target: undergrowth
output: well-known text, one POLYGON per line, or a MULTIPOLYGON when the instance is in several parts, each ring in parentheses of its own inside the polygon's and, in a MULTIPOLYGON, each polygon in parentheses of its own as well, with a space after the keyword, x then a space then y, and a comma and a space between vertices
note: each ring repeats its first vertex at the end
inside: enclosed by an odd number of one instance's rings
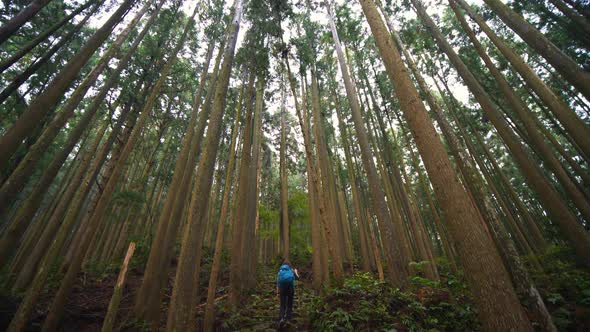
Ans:
POLYGON ((357 273, 345 280, 343 286, 338 288, 328 289, 324 297, 315 299, 308 308, 311 323, 314 331, 428 331, 436 330, 441 331, 473 331, 478 330, 477 318, 473 306, 467 299, 464 284, 453 277, 441 282, 435 282, 419 277, 414 277, 409 288, 403 292, 375 279, 368 273, 357 273), (462 293, 451 297, 451 288, 462 293))
POLYGON ((542 267, 530 267, 531 276, 541 295, 557 329, 561 331, 590 331, 590 272, 586 269, 580 267, 579 262, 575 261, 575 256, 571 249, 558 246, 550 246, 544 255, 537 256, 542 267))

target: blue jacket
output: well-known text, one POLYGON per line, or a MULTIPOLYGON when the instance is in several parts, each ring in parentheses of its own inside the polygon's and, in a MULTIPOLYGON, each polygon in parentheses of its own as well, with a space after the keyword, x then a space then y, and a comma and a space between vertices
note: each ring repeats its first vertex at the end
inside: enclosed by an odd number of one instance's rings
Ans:
MULTIPOLYGON (((299 277, 293 270, 289 265, 283 264, 285 265, 281 265, 280 269, 279 267, 279 272, 277 274, 277 288, 279 288, 280 287, 279 282, 279 275, 281 270, 285 268, 287 268, 291 270, 294 276, 294 280, 298 280, 299 278, 299 277)), ((293 288, 294 287, 294 283, 292 283, 293 288)))

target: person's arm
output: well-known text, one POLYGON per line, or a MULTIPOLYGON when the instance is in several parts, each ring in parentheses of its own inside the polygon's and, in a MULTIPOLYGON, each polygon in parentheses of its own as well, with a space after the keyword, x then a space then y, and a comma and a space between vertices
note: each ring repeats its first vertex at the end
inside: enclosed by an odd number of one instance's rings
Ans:
POLYGON ((295 280, 298 280, 300 277, 298 273, 298 270, 297 269, 293 269, 295 277, 295 280))

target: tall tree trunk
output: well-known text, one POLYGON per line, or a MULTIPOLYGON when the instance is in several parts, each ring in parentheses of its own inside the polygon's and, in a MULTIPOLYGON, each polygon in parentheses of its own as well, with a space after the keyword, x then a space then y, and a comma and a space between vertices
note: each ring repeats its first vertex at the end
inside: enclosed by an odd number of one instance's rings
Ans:
POLYGON ((240 272, 240 265, 244 264, 241 251, 242 246, 243 234, 245 230, 247 220, 247 203, 248 185, 251 180, 248 175, 249 165, 253 162, 251 158, 253 130, 253 112, 252 100, 255 76, 255 70, 250 70, 250 76, 246 93, 246 112, 244 133, 241 153, 242 153, 239 170, 239 179, 235 202, 235 209, 240 212, 234 215, 233 227, 231 237, 230 286, 230 302, 232 306, 237 307, 241 297, 241 293, 243 282, 243 277, 240 272))
POLYGON ((221 264, 221 257, 223 249, 223 245, 225 225, 228 215, 230 192, 231 192, 232 176, 234 168, 237 142, 241 112, 244 100, 244 85, 240 91, 239 104, 236 111, 231 141, 229 148, 229 156, 227 165, 223 196, 215 244, 215 249, 212 263, 211 272, 207 289, 207 299, 204 317, 203 330, 207 332, 213 331, 214 315, 214 303, 218 277, 220 272, 221 264))
POLYGON ((493 123, 499 134, 510 150, 514 158, 522 170, 523 174, 530 186, 534 189, 550 216, 560 227, 566 237, 580 257, 584 260, 586 265, 590 265, 590 236, 580 224, 556 191, 549 183, 538 166, 533 162, 531 157, 518 138, 508 126, 506 121, 481 85, 454 51, 448 42, 443 38, 441 33, 427 14, 418 0, 411 0, 418 14, 441 49, 445 52, 456 69, 477 100, 488 119, 493 123))
POLYGON ((352 117, 361 152, 361 157, 370 187, 371 203, 378 220, 381 235, 383 238, 385 257, 387 262, 388 276, 394 285, 400 286, 404 285, 409 274, 408 257, 405 257, 403 248, 400 239, 400 232, 404 232, 393 225, 385 200, 385 196, 378 177, 368 139, 366 131, 363 122, 356 88, 350 76, 348 68, 340 44, 334 21, 331 5, 327 4, 330 20, 330 24, 342 75, 344 80, 347 97, 351 107, 352 117))
MULTIPOLYGON (((324 131, 320 105, 319 87, 316 69, 312 64, 311 73, 311 111, 313 122, 313 132, 315 140, 316 154, 318 175, 321 180, 318 184, 324 199, 326 211, 326 218, 322 219, 322 224, 326 239, 328 242, 328 250, 331 262, 334 278, 337 283, 341 283, 343 278, 342 259, 340 251, 340 246, 334 226, 336 225, 337 216, 331 189, 331 182, 329 177, 328 168, 330 167, 324 135, 324 131)), ((307 85, 305 81, 303 84, 307 85)))
MULTIPOLYGON (((436 227, 442 241, 444 250, 446 254, 453 272, 458 272, 457 261, 457 254, 449 236, 447 228, 443 223, 434 201, 431 195, 430 187, 427 178, 419 164, 418 158, 410 141, 410 139, 403 126, 402 130, 405 144, 410 154, 412 165, 418 174, 418 181, 425 194, 427 202, 431 210, 436 227)), ((406 167, 401 154, 399 158, 401 165, 401 170, 404 170, 403 176, 406 177, 405 171, 406 167)), ((400 147, 397 142, 395 144, 399 151, 400 147)))
POLYGON ((388 74, 392 82, 402 110, 410 128, 434 187, 438 199, 445 213, 450 232, 457 245, 457 249, 465 270, 465 277, 474 297, 484 329, 489 331, 514 329, 531 332, 532 328, 519 302, 508 273, 493 242, 480 221, 481 217, 455 173, 442 144, 412 82, 399 54, 384 24, 374 3, 370 0, 360 0, 361 5, 374 36, 388 74))
POLYGON ((246 218, 245 228, 242 234, 241 248, 242 264, 240 264, 243 287, 242 291, 250 291, 256 284, 256 272, 255 268, 256 262, 256 250, 255 246, 256 242, 256 228, 258 217, 258 204, 259 190, 258 192, 260 173, 260 152, 262 144, 262 115, 264 104, 264 88, 266 83, 263 77, 258 77, 255 105, 252 144, 251 161, 248 171, 249 182, 246 195, 247 197, 247 203, 245 212, 246 218))
MULTIPOLYGON (((196 153, 192 147, 197 135, 196 130, 197 123, 206 122, 206 113, 203 107, 199 113, 199 107, 202 103, 202 95, 204 91, 210 61, 214 50, 214 41, 211 39, 201 75, 198 90, 193 105, 193 110, 184 136, 182 140, 180 153, 176 161, 171 182, 168 188, 168 192, 158 219, 156 232, 152 242, 143 280, 139 290, 135 304, 134 312, 140 318, 146 319, 155 318, 160 309, 160 289, 163 280, 168 278, 167 274, 159 273, 164 269, 168 272, 168 263, 167 259, 170 255, 167 249, 172 246, 166 242, 169 228, 174 228, 174 239, 169 241, 175 242, 176 232, 180 224, 180 218, 172 219, 171 215, 174 211, 178 216, 182 212, 180 207, 176 208, 176 204, 184 206, 184 201, 177 199, 182 190, 182 199, 186 195, 190 181, 187 176, 192 175, 196 153), (186 170, 190 170, 189 175, 185 175, 186 170)), ((222 53, 220 49, 217 61, 222 53)))
POLYGON ((217 170, 214 183, 215 184, 214 188, 211 193, 210 202, 208 209, 209 209, 208 213, 206 218, 207 222, 203 245, 205 247, 211 248, 212 242, 212 238, 215 234, 215 231, 218 221, 216 214, 219 199, 222 194, 221 189, 221 177, 223 173, 223 166, 220 164, 226 160, 222 160, 220 155, 219 166, 217 170))
POLYGON ((306 161, 306 168, 308 180, 307 184, 310 201, 311 216, 310 216, 312 244, 312 271, 313 275, 312 282, 313 288, 318 292, 325 278, 329 279, 329 275, 323 274, 321 263, 321 249, 322 245, 320 225, 323 218, 326 218, 325 204, 323 198, 319 194, 319 182, 317 170, 315 166, 311 145, 310 132, 307 123, 307 106, 305 88, 302 79, 301 90, 301 94, 302 100, 300 105, 297 97, 296 88, 296 81, 291 71, 289 62, 287 56, 283 60, 286 66, 291 93, 294 99, 295 108, 303 138, 306 161))
POLYGON ((242 0, 237 0, 234 4, 234 15, 228 30, 228 41, 224 53, 224 57, 215 91, 215 96, 209 120, 209 124, 203 147, 203 153, 200 159, 195 180, 195 187, 193 191, 193 199, 189 211, 190 219, 184 234, 169 312, 166 331, 179 330, 188 330, 193 328, 187 325, 195 314, 195 307, 197 287, 194 283, 195 277, 199 270, 197 255, 197 251, 200 251, 202 231, 199 227, 202 223, 206 209, 219 142, 228 88, 242 12, 242 0))
POLYGON ((371 267, 368 244, 366 233, 366 229, 364 215, 363 211, 361 210, 359 193, 357 181, 352 162, 350 150, 350 144, 348 135, 348 131, 344 123, 339 103, 337 102, 336 110, 341 138, 347 166, 347 170, 352 194, 352 199, 359 231, 361 259, 361 266, 364 271, 370 271, 371 267))
MULTIPOLYGON (((413 235, 416 239, 417 252, 423 261, 428 261, 429 263, 426 267, 426 276, 433 280, 439 280, 438 272, 432 254, 432 247, 430 241, 426 244, 422 219, 416 214, 411 206, 411 198, 406 189, 402 179, 402 172, 395 162, 392 154, 394 149, 389 139, 381 113, 368 80, 365 69, 359 60, 360 74, 365 82, 365 87, 371 99, 372 105, 374 112, 368 114, 375 128, 374 118, 377 118, 378 127, 382 136, 380 140, 383 143, 381 148, 383 152, 382 154, 390 171, 385 170, 383 172, 390 180, 392 195, 392 201, 400 202, 401 206, 397 209, 404 212, 413 235)), ((401 229, 403 226, 403 221, 399 223, 401 229)), ((366 104, 369 105, 368 99, 366 104)))
POLYGON ((310 173, 314 171, 311 166, 312 161, 306 162, 307 180, 307 184, 309 195, 310 217, 312 252, 312 286, 314 290, 319 291, 326 278, 329 278, 329 273, 324 272, 324 269, 322 265, 322 251, 327 249, 323 248, 326 244, 322 241, 321 220, 320 221, 321 215, 319 209, 319 200, 318 193, 310 173))
POLYGON ((42 9, 52 0, 33 0, 22 10, 15 16, 3 24, 0 28, 0 44, 2 44, 21 28, 20 27, 29 21, 42 9))

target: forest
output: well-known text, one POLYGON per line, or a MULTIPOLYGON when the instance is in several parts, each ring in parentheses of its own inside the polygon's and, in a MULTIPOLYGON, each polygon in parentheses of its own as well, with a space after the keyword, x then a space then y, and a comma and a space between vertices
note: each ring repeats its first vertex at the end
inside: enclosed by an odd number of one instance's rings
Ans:
POLYGON ((13 331, 590 331, 590 0, 1 0, 0 5, 0 330, 13 331))

